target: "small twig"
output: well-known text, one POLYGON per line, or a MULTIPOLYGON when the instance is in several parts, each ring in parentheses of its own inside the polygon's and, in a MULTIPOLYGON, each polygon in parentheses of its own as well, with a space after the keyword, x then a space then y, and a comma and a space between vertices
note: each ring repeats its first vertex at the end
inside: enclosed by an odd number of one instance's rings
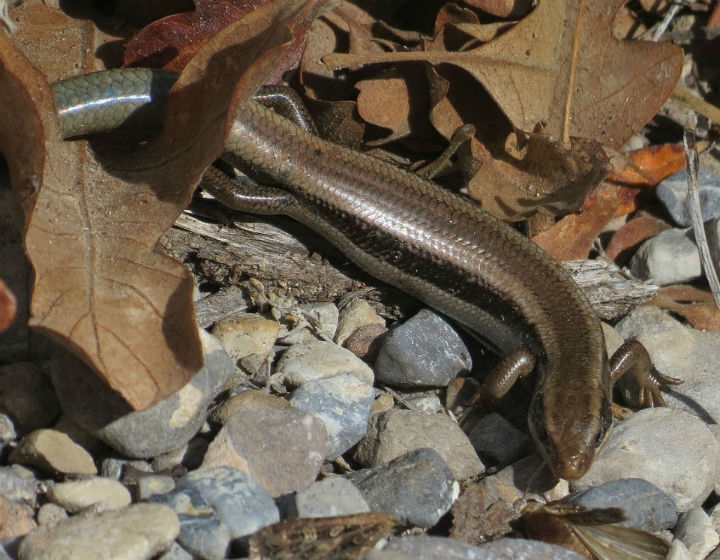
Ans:
POLYGON ((652 37, 652 41, 656 42, 660 40, 660 39, 667 29, 670 23, 675 16, 679 11, 685 4, 685 1, 681 0, 673 3, 666 13, 662 21, 656 27, 652 37))
POLYGON ((698 183, 699 156, 695 145, 694 130, 685 127, 683 138, 683 144, 687 162, 687 176, 688 190, 686 202, 690 213, 696 242, 701 258, 703 268, 716 304, 720 309, 720 284, 711 256, 704 227, 701 210, 698 183))

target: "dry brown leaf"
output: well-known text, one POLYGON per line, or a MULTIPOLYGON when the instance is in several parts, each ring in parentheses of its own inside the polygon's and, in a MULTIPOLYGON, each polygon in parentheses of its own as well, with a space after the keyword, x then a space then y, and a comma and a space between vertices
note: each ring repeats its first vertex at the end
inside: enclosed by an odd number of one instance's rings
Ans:
POLYGON ((551 140, 542 134, 523 134, 514 131, 487 94, 475 84, 467 74, 456 68, 446 67, 438 70, 431 68, 428 72, 432 106, 430 119, 435 128, 446 138, 450 138, 455 130, 465 122, 478 123, 475 136, 467 147, 459 151, 460 164, 468 183, 468 192, 474 198, 480 200, 484 209, 503 219, 518 219, 532 214, 539 208, 550 214, 565 214, 577 210, 589 192, 606 173, 607 158, 598 143, 581 139, 573 139, 569 148, 551 140))
POLYGON ((683 58, 682 50, 670 44, 618 40, 612 34, 612 21, 623 0, 578 3, 573 0, 541 0, 535 10, 507 32, 486 44, 464 52, 396 52, 367 57, 336 53, 324 57, 325 64, 335 69, 356 65, 380 62, 425 61, 434 64, 453 64, 467 71, 484 86, 516 128, 530 132, 539 123, 545 123, 547 135, 566 143, 571 136, 589 138, 618 149, 654 115, 672 91, 679 77, 683 58))
POLYGON ((673 285, 661 287, 657 294, 648 304, 667 309, 684 317, 695 329, 715 331, 720 330, 720 312, 711 293, 707 290, 701 289, 686 285, 673 285))
MULTIPOLYGON (((169 99, 165 126, 161 135, 132 157, 88 148, 85 142, 61 141, 51 92, 44 79, 5 38, 0 49, 5 70, 1 90, 5 122, 17 122, 26 128, 24 147, 17 140, 17 127, 10 134, 0 131, 0 147, 8 160, 14 186, 23 194, 42 184, 27 224, 26 248, 36 272, 31 325, 65 344, 99 372, 135 409, 145 409, 179 389, 202 364, 202 355, 193 315, 191 279, 183 265, 153 251, 156 241, 184 208, 204 169, 221 153, 235 107, 250 96, 292 44, 288 30, 282 24, 296 7, 287 2, 273 2, 220 32, 198 52, 179 79, 169 99)), ((310 24, 301 17, 297 22, 310 24)))
POLYGON ((652 216, 640 216, 630 221, 618 230, 612 237, 606 249, 606 255, 620 266, 624 266, 641 243, 663 231, 670 228, 668 224, 652 216))
POLYGON ((1 278, 0 280, 0 333, 6 330, 12 322, 15 316, 17 308, 16 298, 1 278))
POLYGON ((400 139, 412 134, 413 138, 434 137, 436 133, 427 119, 429 101, 424 93, 427 89, 424 69, 417 67, 391 69, 380 74, 377 78, 359 81, 355 86, 358 90, 357 109, 361 118, 368 123, 391 130, 390 134, 380 139, 367 142, 369 147, 400 139))
POLYGON ((621 203, 614 193, 600 189, 593 192, 588 198, 584 211, 566 216, 549 229, 533 237, 532 240, 557 260, 574 260, 587 258, 595 239, 605 225, 615 214, 621 203))

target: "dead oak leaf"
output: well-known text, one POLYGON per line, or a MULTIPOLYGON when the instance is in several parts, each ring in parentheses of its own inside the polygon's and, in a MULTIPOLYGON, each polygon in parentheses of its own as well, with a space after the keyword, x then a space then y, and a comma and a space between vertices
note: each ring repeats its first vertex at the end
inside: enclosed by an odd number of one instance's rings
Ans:
POLYGON ((672 91, 679 77, 683 58, 682 50, 670 44, 616 39, 612 33, 612 20, 624 0, 597 2, 566 0, 541 0, 535 10, 511 29, 490 42, 470 50, 453 52, 392 52, 370 57, 336 53, 325 56, 323 61, 333 69, 379 62, 424 61, 434 64, 452 64, 464 69, 484 86, 515 128, 530 132, 539 123, 545 123, 546 133, 556 140, 566 142, 572 136, 592 139, 618 149, 654 115, 672 91))
MULTIPOLYGON (((36 272, 31 325, 61 342, 88 363, 137 410, 145 409, 179 389, 202 366, 202 355, 192 307, 192 280, 183 265, 154 251, 156 241, 183 210, 205 168, 221 153, 237 107, 248 98, 294 42, 283 22, 296 15, 301 2, 270 2, 250 17, 229 26, 202 47, 181 76, 169 98, 163 133, 131 157, 98 147, 91 151, 84 142, 62 142, 51 92, 42 75, 4 38, 0 44, 5 115, 5 122, 21 122, 31 147, 23 147, 14 139, 16 132, 0 134, 0 146, 8 159, 13 185, 21 194, 32 193, 34 208, 26 221, 26 248, 36 272)), ((308 28, 310 15, 302 11, 304 18, 293 20, 308 28)))

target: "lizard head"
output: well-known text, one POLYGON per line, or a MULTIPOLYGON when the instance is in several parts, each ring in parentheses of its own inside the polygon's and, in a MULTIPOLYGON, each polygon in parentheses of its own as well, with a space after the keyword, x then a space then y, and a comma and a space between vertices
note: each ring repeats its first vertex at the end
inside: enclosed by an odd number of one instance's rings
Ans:
POLYGON ((609 397, 605 391, 574 391, 568 386, 560 395, 548 395, 549 391, 537 391, 533 397, 528 416, 530 432, 542 456, 556 477, 570 480, 578 478, 585 474, 608 435, 612 420, 609 397))

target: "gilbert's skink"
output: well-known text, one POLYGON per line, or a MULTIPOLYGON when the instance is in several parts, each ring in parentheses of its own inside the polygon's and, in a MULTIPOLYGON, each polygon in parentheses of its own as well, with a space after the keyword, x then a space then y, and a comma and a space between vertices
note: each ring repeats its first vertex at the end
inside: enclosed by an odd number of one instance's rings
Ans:
MULTIPOLYGON (((529 412, 529 428, 545 460, 558 477, 577 478, 586 471, 611 426, 611 383, 628 371, 639 386, 638 406, 664 405, 659 389, 674 380, 651 372, 648 354, 637 341, 628 341, 609 362, 600 325, 589 303, 566 271, 542 250, 508 225, 479 208, 476 203, 451 193, 428 181, 383 161, 322 139, 255 101, 248 101, 238 111, 224 157, 265 187, 230 188, 219 186, 212 191, 222 202, 234 208, 257 213, 280 213, 289 215, 318 231, 370 274, 410 294, 453 319, 484 340, 504 358, 483 384, 479 397, 490 401, 502 395, 517 378, 535 370, 538 379, 529 412)), ((171 74, 136 69, 111 71, 83 76, 57 83, 54 88, 63 133, 67 137, 112 129, 139 106, 156 108, 174 79, 171 74)))

